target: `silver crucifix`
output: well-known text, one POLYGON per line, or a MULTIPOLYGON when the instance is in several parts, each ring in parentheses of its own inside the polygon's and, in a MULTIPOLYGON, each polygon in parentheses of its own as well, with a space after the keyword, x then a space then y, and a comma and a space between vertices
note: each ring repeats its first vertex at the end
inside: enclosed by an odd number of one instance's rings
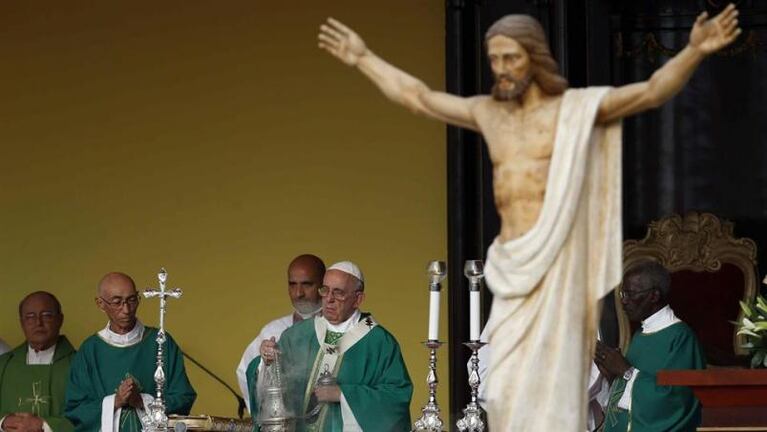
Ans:
POLYGON ((146 410, 146 414, 142 420, 144 431, 149 432, 164 432, 168 430, 168 419, 163 397, 163 391, 165 382, 164 361, 164 346, 166 339, 164 323, 164 319, 166 311, 166 301, 167 297, 178 298, 183 294, 181 289, 177 288, 170 290, 166 290, 167 273, 165 269, 161 268, 158 277, 160 289, 146 289, 143 294, 145 298, 150 298, 159 297, 160 301, 160 325, 156 340, 158 346, 156 363, 157 365, 154 375, 154 379, 156 384, 156 396, 153 402, 150 403, 146 410))

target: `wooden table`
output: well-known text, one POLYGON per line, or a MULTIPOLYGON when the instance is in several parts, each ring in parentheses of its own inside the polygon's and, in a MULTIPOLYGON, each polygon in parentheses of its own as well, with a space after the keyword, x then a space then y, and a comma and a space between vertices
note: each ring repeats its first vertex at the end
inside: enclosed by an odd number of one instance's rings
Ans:
POLYGON ((686 370, 658 371, 657 378, 657 385, 673 385, 690 387, 702 404, 702 423, 697 431, 737 431, 742 432, 767 431, 767 369, 742 369, 714 368, 705 370, 686 370))

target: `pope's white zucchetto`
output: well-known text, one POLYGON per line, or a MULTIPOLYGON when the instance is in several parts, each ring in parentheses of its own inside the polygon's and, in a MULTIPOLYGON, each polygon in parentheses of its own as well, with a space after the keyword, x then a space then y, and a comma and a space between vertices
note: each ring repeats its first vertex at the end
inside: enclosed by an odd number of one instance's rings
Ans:
POLYGON ((361 271, 357 265, 350 261, 342 261, 334 264, 327 268, 327 271, 334 270, 340 271, 351 275, 358 279, 358 280, 364 284, 364 277, 361 271))

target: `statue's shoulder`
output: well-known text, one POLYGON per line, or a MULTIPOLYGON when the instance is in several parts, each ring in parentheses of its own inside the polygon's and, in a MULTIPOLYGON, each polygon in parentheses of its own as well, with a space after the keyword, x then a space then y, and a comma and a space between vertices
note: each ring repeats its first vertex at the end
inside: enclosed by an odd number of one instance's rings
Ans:
POLYGON ((568 88, 565 92, 560 95, 560 97, 573 99, 592 98, 600 99, 609 92, 615 88, 611 86, 590 86, 588 87, 568 88))
POLYGON ((491 107, 497 105, 492 96, 488 95, 478 95, 467 98, 471 102, 472 108, 482 110, 486 110, 491 107))
POLYGON ((492 118, 505 111, 503 104, 498 102, 489 95, 479 95, 469 98, 472 100, 471 109, 473 115, 481 124, 483 120, 485 120, 492 118))

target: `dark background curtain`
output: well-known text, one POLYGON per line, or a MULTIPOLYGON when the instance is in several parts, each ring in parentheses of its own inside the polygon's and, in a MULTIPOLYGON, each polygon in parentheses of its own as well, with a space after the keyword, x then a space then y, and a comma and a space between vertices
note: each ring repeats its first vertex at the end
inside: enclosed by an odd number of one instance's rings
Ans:
MULTIPOLYGON (((649 222, 673 213, 684 213, 691 210, 707 211, 734 222, 737 236, 753 238, 761 251, 767 249, 767 109, 763 103, 767 99, 767 1, 735 1, 741 13, 740 22, 744 32, 730 48, 705 60, 682 92, 662 107, 624 120, 624 238, 642 238, 649 222)), ((584 0, 557 1, 531 0, 447 0, 446 5, 446 87, 449 92, 466 96, 488 92, 493 82, 484 54, 483 33, 493 21, 509 13, 527 13, 539 19, 547 33, 552 50, 571 86, 618 85, 649 79, 653 72, 687 44, 694 19, 703 9, 714 15, 728 4, 718 0, 654 0, 630 1, 584 0)), ((460 344, 468 339, 468 286, 462 272, 464 260, 482 258, 500 227, 492 196, 491 168, 481 136, 448 126, 448 227, 450 303, 450 410, 452 422, 468 401, 466 362, 469 351, 460 344)), ((605 302, 602 332, 608 342, 617 343, 612 294, 605 302)), ((491 305, 491 293, 483 291, 485 319, 491 305)), ((760 274, 767 272, 766 254, 759 254, 760 274)))

